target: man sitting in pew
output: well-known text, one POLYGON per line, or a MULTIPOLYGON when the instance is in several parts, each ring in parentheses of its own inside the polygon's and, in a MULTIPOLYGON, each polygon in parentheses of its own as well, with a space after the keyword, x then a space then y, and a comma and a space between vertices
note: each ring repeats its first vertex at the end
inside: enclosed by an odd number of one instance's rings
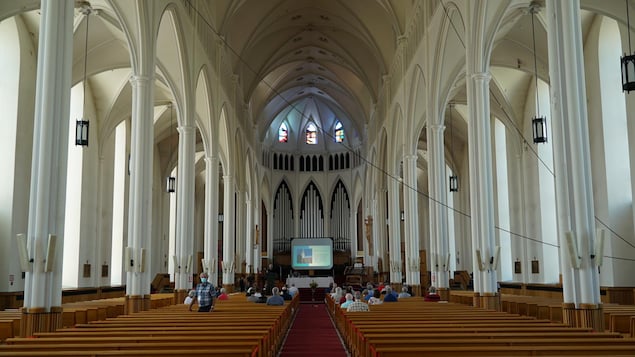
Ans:
POLYGON ((385 295, 383 301, 386 302, 396 302, 398 301, 398 297, 396 293, 392 290, 391 286, 387 285, 386 285, 384 291, 385 289, 385 295))
POLYGON ((355 301, 350 304, 347 308, 347 312, 369 311, 368 303, 367 305, 362 299, 360 292, 356 291, 355 291, 354 295, 355 301))
POLYGON ((277 287, 273 287, 272 290, 272 296, 269 297, 266 302, 267 305, 280 306, 284 305, 284 300, 282 296, 280 296, 279 290, 277 287))

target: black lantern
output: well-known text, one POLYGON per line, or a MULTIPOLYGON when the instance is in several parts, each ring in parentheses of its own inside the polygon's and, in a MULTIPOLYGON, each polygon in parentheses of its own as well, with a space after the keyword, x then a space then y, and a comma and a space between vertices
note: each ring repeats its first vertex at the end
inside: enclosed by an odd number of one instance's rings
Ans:
MULTIPOLYGON (((458 176, 456 175, 450 175, 449 178, 449 191, 452 192, 458 192, 458 176)), ((453 104, 451 103, 449 104, 450 118, 450 134, 451 146, 452 150, 454 150, 453 147, 453 119, 452 112, 453 104)))
POLYGON ((631 46, 630 23, 629 11, 628 0, 626 0, 626 7, 627 27, 628 35, 629 51, 630 55, 625 54, 621 59, 622 83, 622 89, 628 93, 631 91, 635 90, 635 54, 633 54, 631 46))
POLYGON ((171 176, 168 176, 166 182, 166 191, 169 193, 174 193, 175 191, 175 181, 176 181, 175 177, 171 176))
POLYGON ((529 9, 531 13, 532 31, 533 46, 534 66, 535 91, 536 97, 536 116, 532 120, 533 142, 536 143, 547 143, 547 131, 546 129, 547 125, 545 116, 540 116, 540 104, 538 86, 537 59, 535 33, 535 15, 539 10, 539 5, 535 2, 531 2, 529 9))
POLYGON ((450 192, 458 192, 458 176, 454 175, 450 175, 449 178, 449 188, 450 192))
POLYGON ((88 146, 89 130, 89 121, 83 118, 80 120, 76 120, 76 136, 75 145, 84 146, 88 146))
MULTIPOLYGON (((82 2, 80 10, 81 13, 86 16, 85 46, 84 64, 83 83, 82 81, 83 89, 83 108, 84 114, 86 109, 86 90, 87 82, 86 84, 87 62, 88 32, 89 16, 92 12, 92 8, 88 2, 82 2)), ((85 117, 79 120, 76 120, 76 135, 75 146, 88 146, 89 140, 89 121, 85 117)))
POLYGON ((547 143, 547 138, 546 119, 545 117, 536 117, 532 119, 533 139, 535 143, 547 143))
MULTIPOLYGON (((175 183, 176 179, 172 176, 168 176, 166 180, 166 192, 170 193, 174 193, 175 191, 175 183)), ((168 104, 170 111, 170 129, 171 131, 173 121, 172 110, 172 103, 168 104)), ((171 143, 170 145, 170 153, 172 153, 173 152, 171 143)))

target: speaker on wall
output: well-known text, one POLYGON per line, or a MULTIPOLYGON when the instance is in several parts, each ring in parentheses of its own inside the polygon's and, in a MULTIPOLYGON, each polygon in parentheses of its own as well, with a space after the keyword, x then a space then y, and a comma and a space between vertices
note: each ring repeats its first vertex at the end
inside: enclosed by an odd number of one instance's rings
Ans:
POLYGON ((28 255, 27 243, 27 239, 25 234, 17 234, 16 239, 17 237, 17 242, 19 255, 19 259, 20 267, 22 272, 31 272, 31 261, 28 255))

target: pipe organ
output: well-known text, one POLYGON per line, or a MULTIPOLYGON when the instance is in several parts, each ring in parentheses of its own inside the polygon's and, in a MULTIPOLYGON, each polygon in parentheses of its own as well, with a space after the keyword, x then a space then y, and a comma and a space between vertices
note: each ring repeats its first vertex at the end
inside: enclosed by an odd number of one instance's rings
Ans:
POLYGON ((340 180, 337 184, 333 193, 331 201, 330 221, 331 229, 330 234, 333 238, 333 246, 335 251, 350 251, 351 223, 351 212, 348 194, 342 181, 340 180))
POLYGON ((322 200, 319 192, 314 182, 310 182, 305 191, 302 198, 300 210, 300 237, 305 238, 320 237, 324 237, 324 216, 322 200))
POLYGON ((273 247, 274 253, 290 252, 290 239, 293 235, 294 226, 293 211, 293 200, 289 188, 284 180, 277 190, 274 202, 273 217, 273 247))

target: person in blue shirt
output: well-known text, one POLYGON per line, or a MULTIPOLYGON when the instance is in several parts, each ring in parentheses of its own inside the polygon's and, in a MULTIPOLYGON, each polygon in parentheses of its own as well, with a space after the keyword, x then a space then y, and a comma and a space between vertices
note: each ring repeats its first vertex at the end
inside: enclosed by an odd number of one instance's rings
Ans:
POLYGON ((266 302, 267 305, 274 305, 279 306, 284 305, 284 301, 283 297, 279 295, 279 290, 277 287, 273 287, 272 290, 272 296, 269 297, 266 302))
POLYGON ((387 286, 389 285, 385 286, 385 295, 383 301, 386 302, 397 302, 398 300, 398 295, 394 292, 392 290, 391 286, 387 286))

